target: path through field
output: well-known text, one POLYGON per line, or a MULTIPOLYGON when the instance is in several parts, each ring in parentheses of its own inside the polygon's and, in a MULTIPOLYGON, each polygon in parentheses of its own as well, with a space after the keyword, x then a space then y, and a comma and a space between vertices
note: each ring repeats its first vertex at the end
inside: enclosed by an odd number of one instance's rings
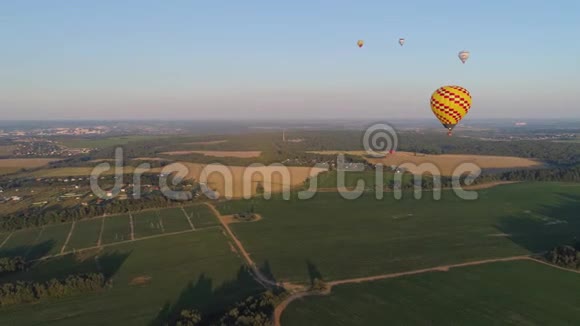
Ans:
POLYGON ((256 281, 266 288, 273 287, 279 287, 284 285, 271 280, 264 276, 250 257, 250 256, 241 243, 231 230, 228 224, 228 216, 223 216, 215 207, 215 206, 209 203, 205 203, 212 211, 216 215, 222 226, 228 235, 235 244, 238 250, 241 254, 246 263, 251 270, 254 277, 256 281))
POLYGON ((13 235, 14 231, 9 234, 8 235, 0 245, 0 248, 2 248, 5 244, 11 237, 13 235))
POLYGON ((527 260, 532 261, 563 270, 576 273, 580 273, 580 271, 565 268, 553 265, 544 261, 534 258, 529 255, 517 256, 481 260, 455 264, 449 265, 444 265, 430 268, 394 273, 378 275, 366 277, 339 280, 326 283, 327 288, 323 291, 314 291, 294 293, 276 306, 274 313, 274 326, 281 326, 281 315, 290 303, 298 299, 308 296, 314 296, 329 295, 331 292, 333 287, 338 285, 358 283, 375 281, 432 272, 446 272, 453 268, 458 268, 492 263, 527 260))
POLYGON ((134 219, 131 213, 129 213, 130 229, 130 240, 135 240, 134 233, 134 219))
POLYGON ((75 226, 76 221, 73 221, 71 225, 71 227, 68 234, 67 235, 66 239, 62 247, 61 248, 60 252, 61 254, 64 253, 67 246, 73 233, 75 226))
MULTIPOLYGON (((191 218, 187 213, 183 207, 181 207, 181 209, 183 213, 186 217, 189 224, 192 230, 195 230, 195 228, 191 220, 191 218)), ((215 216, 218 218, 219 220, 219 216, 215 216)))

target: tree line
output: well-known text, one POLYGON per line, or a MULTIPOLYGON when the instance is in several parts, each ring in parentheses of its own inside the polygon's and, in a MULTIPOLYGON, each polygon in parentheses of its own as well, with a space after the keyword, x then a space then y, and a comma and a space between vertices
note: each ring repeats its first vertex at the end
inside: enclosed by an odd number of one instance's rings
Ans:
POLYGON ((212 325, 218 325, 222 326, 237 325, 267 326, 271 325, 271 320, 276 304, 280 299, 280 295, 276 295, 272 291, 268 291, 260 295, 249 297, 243 301, 237 303, 229 310, 219 317, 205 316, 196 309, 186 309, 182 310, 179 317, 175 323, 175 326, 189 326, 212 325))
POLYGON ((105 277, 102 273, 90 273, 86 274, 70 275, 64 279, 54 279, 44 282, 17 281, 0 285, 0 306, 4 306, 14 304, 29 303, 36 302, 43 299, 50 298, 59 298, 87 292, 97 291, 105 288, 107 284, 105 277))

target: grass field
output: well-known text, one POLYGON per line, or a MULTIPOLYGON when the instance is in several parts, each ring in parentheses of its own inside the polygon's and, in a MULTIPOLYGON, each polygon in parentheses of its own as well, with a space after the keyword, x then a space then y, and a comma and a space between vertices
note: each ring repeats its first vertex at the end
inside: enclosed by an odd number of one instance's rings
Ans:
POLYGON ((97 245, 100 232, 103 222, 103 218, 94 218, 92 219, 84 220, 80 221, 75 224, 75 228, 67 245, 66 251, 75 250, 92 247, 97 245))
POLYGON ((125 145, 133 141, 142 141, 150 139, 156 139, 163 138, 163 136, 134 135, 130 136, 115 137, 97 138, 85 138, 63 139, 59 140, 59 143, 67 147, 72 148, 101 148, 113 146, 125 145))
POLYGON ((256 193, 256 187, 259 182, 263 183, 263 186, 266 191, 279 192, 286 188, 301 186, 310 175, 314 175, 327 170, 321 168, 299 167, 288 167, 284 170, 288 172, 288 180, 284 180, 280 173, 276 172, 277 168, 272 166, 256 167, 252 168, 240 166, 227 166, 225 173, 215 172, 207 174, 206 165, 202 164, 181 162, 189 169, 188 177, 199 181, 204 174, 207 178, 207 184, 209 188, 216 190, 223 196, 228 194, 225 180, 231 177, 231 196, 234 198, 242 198, 244 194, 244 187, 246 184, 249 188, 248 196, 256 193), (263 182, 271 175, 271 182, 263 182))
MULTIPOLYGON (((477 155, 459 154, 444 154, 440 155, 420 154, 415 155, 413 152, 395 152, 397 153, 387 155, 382 158, 366 158, 371 163, 376 164, 380 163, 386 166, 399 166, 406 163, 413 164, 405 169, 412 173, 420 173, 419 169, 416 168, 412 165, 419 165, 423 163, 432 163, 437 167, 441 175, 449 176, 453 174, 454 169, 463 163, 473 163, 482 169, 497 169, 520 168, 541 167, 543 163, 534 159, 504 156, 477 155)), ((347 151, 341 153, 359 156, 365 156, 367 152, 361 151, 347 151)), ((342 152, 339 151, 319 151, 314 153, 330 155, 335 155, 342 152)))
POLYGON ((17 147, 18 146, 12 145, 0 145, 0 156, 8 156, 13 154, 13 152, 17 147))
POLYGON ((178 155, 197 154, 201 154, 206 156, 217 157, 225 157, 248 158, 252 158, 261 156, 261 151, 214 151, 192 150, 187 150, 185 151, 181 151, 163 152, 159 154, 166 155, 178 155))
POLYGON ((122 215, 120 216, 115 216, 105 217, 105 223, 103 232, 102 237, 102 243, 105 244, 122 241, 131 240, 131 235, 129 215, 122 215))
MULTIPOLYGON (((49 225, 42 228, 33 228, 16 231, 12 233, 0 233, 0 244, 7 240, 0 249, 0 256, 26 256, 30 259, 36 259, 48 255, 59 254, 71 229, 72 223, 65 223, 61 224, 49 225)), ((129 215, 125 214, 82 220, 76 222, 70 238, 65 248, 65 253, 97 246, 100 235, 103 245, 131 240, 131 231, 129 215)), ((167 233, 193 230, 181 208, 168 208, 157 210, 150 210, 132 213, 134 225, 134 235, 135 239, 167 233)), ((183 208, 192 216, 192 222, 196 229, 200 229, 218 225, 219 222, 211 210, 206 205, 194 205, 183 208)))
MULTIPOLYGON (((85 176, 89 176, 96 169, 92 167, 66 167, 64 168, 51 168, 43 169, 31 172, 26 174, 35 177, 42 177, 46 178, 53 177, 64 177, 85 176)), ((98 175, 114 175, 116 171, 113 163, 111 169, 102 172, 98 175)), ((126 174, 133 173, 135 167, 128 166, 123 167, 123 173, 126 174)), ((156 173, 162 170, 159 168, 153 168, 147 171, 149 173, 156 173)), ((95 163, 95 167, 99 164, 95 163)))
POLYGON ((33 158, 31 159, 0 159, 0 175, 9 174, 17 172, 23 169, 30 169, 37 168, 48 165, 51 162, 58 161, 58 159, 47 159, 33 158))
POLYGON ((199 206, 188 207, 184 210, 189 216, 195 228, 203 228, 212 226, 219 225, 219 221, 210 209, 206 206, 199 205, 199 206))
POLYGON ((137 213, 132 214, 134 226, 135 238, 139 238, 149 236, 160 234, 163 232, 162 225, 160 221, 159 215, 157 209, 152 211, 148 211, 137 213))
MULTIPOLYGON (((377 200, 371 192, 354 201, 342 199, 337 193, 320 193, 310 200, 253 200, 256 210, 264 219, 256 223, 231 224, 232 229, 258 264, 268 263, 276 279, 308 283, 314 274, 332 280, 410 270, 466 261, 525 254, 548 249, 555 245, 572 240, 574 236, 580 235, 580 217, 577 213, 580 206, 580 186, 573 184, 541 183, 524 183, 496 187, 478 191, 479 199, 472 201, 461 200, 450 191, 443 191, 441 201, 434 200, 427 191, 421 200, 414 199, 411 193, 406 193, 402 200, 395 200, 388 192, 383 200, 377 200)), ((218 209, 227 214, 246 210, 250 202, 241 200, 221 204, 218 209)))
POLYGON ((580 315, 580 300, 577 295, 580 290, 580 274, 567 272, 534 262, 507 262, 453 269, 448 272, 437 272, 364 283, 343 285, 335 287, 330 296, 316 297, 308 297, 290 304, 282 316, 282 325, 377 325, 386 323, 396 325, 500 325, 567 325, 576 324, 580 315))
POLYGON ((3 175, 12 174, 17 172, 21 170, 21 168, 17 167, 0 167, 0 176, 3 175))
POLYGON ((169 209, 160 210, 159 214, 164 227, 165 232, 169 233, 172 232, 177 232, 192 229, 182 209, 180 208, 171 208, 169 209))
POLYGON ((41 233, 34 244, 49 242, 53 244, 48 253, 44 253, 41 251, 31 250, 29 254, 30 257, 39 258, 46 254, 52 255, 53 254, 59 254, 64 244, 71 227, 71 223, 65 223, 67 224, 50 225, 43 228, 41 233))
POLYGON ((98 253, 97 263, 94 256, 82 255, 75 258, 71 255, 42 262, 23 274, 18 278, 43 279, 62 276, 74 272, 101 271, 112 277, 113 287, 102 292, 44 301, 36 304, 27 304, 0 308, 0 325, 60 325, 64 326, 91 325, 161 325, 166 316, 179 314, 182 308, 195 308, 204 313, 213 313, 224 310, 236 302, 261 290, 251 277, 242 267, 242 262, 230 249, 220 229, 207 229, 199 231, 120 244, 106 249, 98 253))
MULTIPOLYGON (((13 233, 8 240, 0 250, 0 257, 5 256, 25 256, 31 251, 36 240, 41 231, 41 228, 35 228, 33 229, 28 229, 16 232, 13 233)), ((51 241, 43 246, 47 252, 49 250, 52 248, 52 241, 51 241)))
MULTIPOLYGON (((374 191, 379 183, 377 182, 375 171, 366 171, 358 172, 351 171, 345 172, 344 179, 344 184, 347 189, 354 189, 357 185, 358 180, 363 181, 365 189, 374 191)), ((319 189, 330 188, 335 189, 338 185, 338 175, 336 171, 331 171, 322 173, 317 176, 317 186, 319 189)), ((388 186, 390 182, 393 182, 395 174, 388 172, 383 172, 382 187, 388 186)), ((413 178, 413 176, 409 174, 401 174, 402 180, 404 183, 413 178)))

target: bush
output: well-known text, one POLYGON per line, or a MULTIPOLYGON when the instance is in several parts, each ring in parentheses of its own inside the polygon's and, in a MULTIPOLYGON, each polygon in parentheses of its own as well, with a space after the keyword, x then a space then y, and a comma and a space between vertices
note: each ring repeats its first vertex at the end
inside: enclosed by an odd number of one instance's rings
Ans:
POLYGON ((556 265, 568 268, 572 268, 576 269, 580 267, 580 252, 573 246, 565 245, 561 245, 549 251, 546 255, 546 259, 550 262, 556 265))
POLYGON ((0 258, 0 274, 16 272, 25 270, 27 268, 27 264, 24 258, 19 256, 15 257, 4 257, 0 258))

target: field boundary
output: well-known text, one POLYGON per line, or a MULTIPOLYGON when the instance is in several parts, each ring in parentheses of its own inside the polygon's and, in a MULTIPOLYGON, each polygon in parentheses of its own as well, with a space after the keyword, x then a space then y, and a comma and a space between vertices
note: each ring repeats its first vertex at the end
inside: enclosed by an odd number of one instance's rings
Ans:
POLYGON ((109 243, 78 249, 72 250, 57 254, 44 256, 38 259, 30 260, 33 262, 46 260, 75 253, 79 253, 87 251, 99 249, 123 244, 145 240, 149 240, 151 239, 171 236, 183 234, 187 233, 196 232, 213 229, 220 228, 220 226, 211 226, 200 229, 192 230, 186 230, 167 233, 163 233, 134 239, 130 240, 125 240, 109 243))

